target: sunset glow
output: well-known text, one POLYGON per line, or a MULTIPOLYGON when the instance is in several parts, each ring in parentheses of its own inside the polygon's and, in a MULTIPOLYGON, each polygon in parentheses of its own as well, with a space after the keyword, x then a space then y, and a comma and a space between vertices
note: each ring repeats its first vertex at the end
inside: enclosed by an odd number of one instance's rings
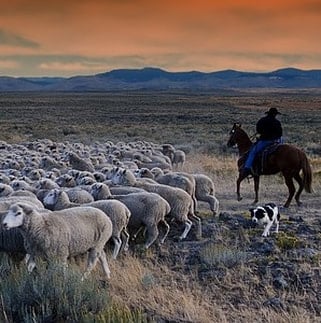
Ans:
POLYGON ((272 0, 264 2, 250 0, 226 1, 210 0, 69 0, 11 0, 0 2, 0 76, 69 76, 82 74, 93 74, 119 68, 139 68, 147 66, 159 67, 169 71, 184 71, 197 70, 205 72, 229 69, 248 71, 269 71, 288 66, 305 69, 321 69, 321 48, 320 41, 321 19, 321 2, 317 0, 272 0))

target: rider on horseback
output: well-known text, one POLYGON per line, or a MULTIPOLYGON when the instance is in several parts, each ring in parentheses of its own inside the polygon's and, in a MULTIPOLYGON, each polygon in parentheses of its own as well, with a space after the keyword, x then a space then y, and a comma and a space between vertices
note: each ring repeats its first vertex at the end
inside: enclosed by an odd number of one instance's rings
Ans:
POLYGON ((244 178, 252 174, 252 167, 254 159, 257 154, 262 151, 268 146, 274 143, 282 143, 282 126, 279 120, 276 119, 276 115, 281 114, 276 108, 271 108, 265 112, 267 115, 259 120, 256 125, 256 131, 260 136, 256 143, 252 146, 249 152, 245 165, 241 174, 242 178, 244 178))

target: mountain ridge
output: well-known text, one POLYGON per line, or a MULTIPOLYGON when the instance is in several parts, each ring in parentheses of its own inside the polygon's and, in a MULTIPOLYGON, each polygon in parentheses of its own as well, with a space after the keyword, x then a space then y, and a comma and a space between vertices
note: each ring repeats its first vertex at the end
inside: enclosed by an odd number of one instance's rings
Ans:
POLYGON ((178 72, 171 72, 155 67, 145 67, 140 69, 116 69, 106 72, 90 75, 78 75, 70 77, 20 77, 0 76, 0 91, 101 91, 128 90, 143 90, 147 89, 156 90, 182 89, 195 90, 228 89, 263 88, 283 88, 287 89, 296 88, 321 88, 321 70, 317 69, 309 70, 303 70, 291 67, 284 68, 269 72, 246 72, 229 69, 211 72, 190 71, 178 72))

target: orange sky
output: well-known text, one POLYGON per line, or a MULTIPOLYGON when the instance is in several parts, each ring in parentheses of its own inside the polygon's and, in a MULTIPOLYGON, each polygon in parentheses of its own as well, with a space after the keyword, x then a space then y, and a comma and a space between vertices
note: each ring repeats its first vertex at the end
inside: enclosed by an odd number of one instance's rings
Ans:
POLYGON ((206 72, 227 69, 234 69, 246 71, 269 71, 283 67, 295 67, 305 69, 314 69, 321 68, 321 43, 320 39, 321 21, 321 1, 317 0, 196 0, 26 0, 0 0, 0 75, 21 76, 65 76, 93 74, 119 68, 139 68, 147 66, 159 67, 171 71, 184 71, 197 70, 206 72))

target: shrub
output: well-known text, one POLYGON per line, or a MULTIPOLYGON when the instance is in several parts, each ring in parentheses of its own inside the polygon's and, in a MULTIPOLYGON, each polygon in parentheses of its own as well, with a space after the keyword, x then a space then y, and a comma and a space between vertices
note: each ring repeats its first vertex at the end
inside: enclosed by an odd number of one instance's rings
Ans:
POLYGON ((221 245, 217 245, 213 243, 209 243, 201 252, 201 259, 209 266, 221 266, 229 268, 235 267, 244 263, 248 258, 248 256, 246 252, 239 250, 234 247, 230 248, 221 245))
POLYGON ((279 233, 277 236, 276 243, 279 248, 283 250, 287 250, 291 249, 298 248, 302 243, 298 238, 289 234, 287 234, 283 232, 279 232, 279 233))
POLYGON ((83 320, 88 314, 95 315, 108 308, 110 301, 108 290, 93 278, 81 282, 81 273, 70 269, 58 268, 51 268, 46 270, 40 266, 37 274, 30 274, 23 268, 19 268, 11 271, 6 278, 1 280, 0 285, 0 295, 2 303, 2 309, 0 316, 0 321, 25 322, 37 322, 78 321, 83 320))

